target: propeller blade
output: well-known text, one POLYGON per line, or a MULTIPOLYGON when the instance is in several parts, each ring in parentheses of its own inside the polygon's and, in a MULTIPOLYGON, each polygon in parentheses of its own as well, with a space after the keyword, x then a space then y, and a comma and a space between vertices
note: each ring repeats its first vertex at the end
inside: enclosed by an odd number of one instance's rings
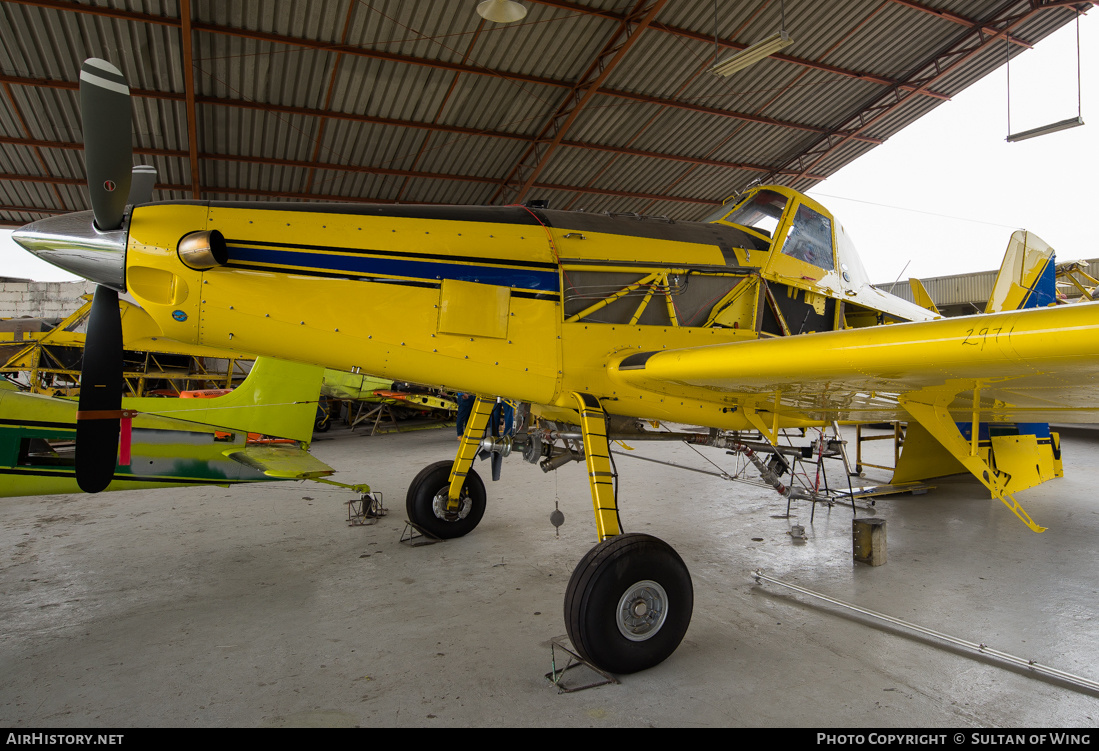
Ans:
POLYGON ((78 484, 84 492, 94 493, 104 490, 114 478, 119 442, 121 411, 123 342, 118 292, 101 285, 95 290, 85 343, 78 404, 75 467, 78 484))
POLYGON ((131 184, 126 204, 137 205, 148 203, 152 201, 152 194, 157 178, 156 168, 150 165, 134 165, 131 174, 131 184))
POLYGON ((131 183, 132 148, 131 115, 128 86, 120 71, 109 62, 94 57, 85 61, 80 72, 80 102, 88 186, 96 225, 103 231, 115 230, 121 226, 131 183))
POLYGON ((491 459, 491 476, 493 481, 497 481, 500 480, 503 460, 503 456, 498 452, 493 452, 491 459))

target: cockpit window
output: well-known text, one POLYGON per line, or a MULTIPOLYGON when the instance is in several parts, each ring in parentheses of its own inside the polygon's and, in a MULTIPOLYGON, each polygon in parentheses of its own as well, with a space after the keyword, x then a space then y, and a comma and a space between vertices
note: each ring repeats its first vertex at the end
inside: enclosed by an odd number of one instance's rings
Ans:
POLYGON ((782 253, 806 262, 825 270, 834 270, 834 264, 832 246, 832 223, 830 218, 813 210, 804 204, 800 204, 783 246, 782 253))
POLYGON ((780 221, 787 204, 787 198, 781 194, 770 190, 761 190, 744 199, 729 213, 720 220, 722 221, 750 228, 771 238, 780 221))

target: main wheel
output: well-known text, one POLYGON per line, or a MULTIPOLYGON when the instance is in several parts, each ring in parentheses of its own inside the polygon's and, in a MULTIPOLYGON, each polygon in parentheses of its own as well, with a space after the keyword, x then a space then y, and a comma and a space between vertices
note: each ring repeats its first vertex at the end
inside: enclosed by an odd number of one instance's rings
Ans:
POLYGON ((407 490, 406 509, 409 520, 432 535, 441 539, 457 538, 469 533, 477 526, 484 514, 486 502, 486 491, 483 483, 475 471, 469 470, 460 494, 460 503, 456 512, 448 512, 449 478, 453 461, 441 461, 425 467, 414 479, 407 490))
POLYGON ((672 547, 658 538, 643 534, 627 534, 611 538, 595 546, 575 567, 566 591, 564 610, 567 633, 579 654, 594 665, 613 673, 632 673, 657 665, 673 653, 687 631, 693 610, 693 586, 686 565, 672 547))

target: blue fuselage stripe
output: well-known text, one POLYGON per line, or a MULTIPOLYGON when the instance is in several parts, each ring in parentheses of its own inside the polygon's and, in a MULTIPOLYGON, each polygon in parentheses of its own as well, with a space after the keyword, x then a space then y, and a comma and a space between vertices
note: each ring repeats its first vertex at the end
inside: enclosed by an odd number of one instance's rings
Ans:
POLYGON ((285 250, 278 250, 230 245, 229 250, 229 262, 271 264, 297 267, 313 271, 391 276, 437 281, 447 279, 475 282, 525 289, 559 292, 559 280, 556 272, 527 269, 388 258, 360 255, 355 256, 285 250))

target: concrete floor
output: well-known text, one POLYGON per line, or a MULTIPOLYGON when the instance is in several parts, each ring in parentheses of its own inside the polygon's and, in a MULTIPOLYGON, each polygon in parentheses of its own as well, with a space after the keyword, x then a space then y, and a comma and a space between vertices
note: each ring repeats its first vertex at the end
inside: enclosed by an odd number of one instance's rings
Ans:
MULTIPOLYGON (((691 570, 697 603, 685 642, 667 662, 608 686, 562 695, 548 682, 550 639, 564 633, 561 602, 571 569, 594 542, 590 500, 580 464, 548 475, 514 457, 505 463, 503 481, 488 484, 489 510, 479 528, 465 538, 417 549, 401 544, 406 486, 421 466, 454 455, 453 430, 436 430, 369 438, 336 429, 314 443, 315 455, 340 470, 338 480, 369 483, 383 494, 391 514, 373 527, 346 524, 347 493, 311 483, 6 499, 0 512, 0 618, 0 727, 334 726, 498 726, 1089 727, 1099 725, 1099 695, 890 627, 750 578, 755 569, 828 595, 1094 680, 1098 680, 1099 502, 1095 499, 1097 433, 1068 433, 1063 440, 1066 476, 1021 495, 1020 502, 1049 531, 1036 536, 974 482, 953 478, 926 495, 880 500, 873 515, 888 519, 888 564, 873 568, 852 562, 850 508, 819 509, 811 526, 808 505, 795 506, 798 520, 782 518, 786 503, 771 490, 622 457, 618 462, 625 530, 649 532, 673 543, 691 570), (556 502, 567 518, 558 538, 548 518, 556 502), (794 522, 807 526, 810 539, 798 543, 787 533, 794 522)), ((694 450, 681 445, 638 445, 636 453, 712 470, 694 450)), ((731 468, 724 452, 703 448, 706 457, 731 468)))

